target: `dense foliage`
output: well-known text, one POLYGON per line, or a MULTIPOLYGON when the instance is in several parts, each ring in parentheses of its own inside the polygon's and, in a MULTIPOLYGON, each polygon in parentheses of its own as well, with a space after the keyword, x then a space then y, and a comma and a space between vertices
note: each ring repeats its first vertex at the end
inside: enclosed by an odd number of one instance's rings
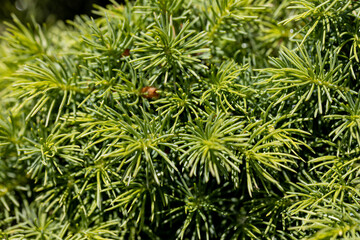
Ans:
POLYGON ((3 239, 318 239, 360 239, 360 233, 360 147, 360 83, 359 79, 360 23, 360 2, 354 0, 139 0, 122 6, 114 2, 111 6, 95 9, 100 18, 79 17, 67 24, 60 23, 48 29, 35 24, 22 24, 15 16, 2 37, 0 52, 0 234, 3 239))

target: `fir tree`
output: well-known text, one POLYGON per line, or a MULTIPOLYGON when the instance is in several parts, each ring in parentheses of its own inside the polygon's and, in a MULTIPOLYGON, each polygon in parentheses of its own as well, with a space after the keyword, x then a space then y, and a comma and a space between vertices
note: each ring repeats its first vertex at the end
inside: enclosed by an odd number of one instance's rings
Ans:
POLYGON ((0 239, 66 239, 70 240, 95 239, 360 239, 360 190, 360 129, 359 36, 360 2, 353 0, 192 0, 139 0, 122 5, 115 2, 106 8, 96 7, 97 19, 79 15, 75 20, 48 27, 34 23, 24 24, 14 16, 2 38, 0 46, 0 239))

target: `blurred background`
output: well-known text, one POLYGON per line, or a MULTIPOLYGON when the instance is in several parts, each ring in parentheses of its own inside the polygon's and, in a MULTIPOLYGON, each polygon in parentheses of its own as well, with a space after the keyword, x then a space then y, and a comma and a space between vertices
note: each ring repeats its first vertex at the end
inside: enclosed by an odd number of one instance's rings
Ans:
MULTIPOLYGON (((93 8, 93 4, 104 6, 111 3, 110 0, 0 0, 0 22, 7 21, 11 21, 11 13, 13 13, 23 22, 27 22, 31 21, 32 16, 37 23, 46 23, 49 25, 53 24, 57 20, 62 20, 73 19, 75 15, 86 14, 94 16, 92 13, 93 8)), ((117 0, 118 3, 122 3, 125 1, 117 0)))

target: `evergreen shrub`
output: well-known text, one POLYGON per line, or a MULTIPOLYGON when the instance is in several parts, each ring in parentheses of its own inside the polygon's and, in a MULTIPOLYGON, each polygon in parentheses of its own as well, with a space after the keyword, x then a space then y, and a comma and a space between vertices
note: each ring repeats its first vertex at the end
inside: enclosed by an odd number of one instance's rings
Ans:
POLYGON ((360 1, 351 0, 139 0, 122 5, 114 2, 106 8, 96 7, 97 19, 81 15, 73 21, 49 27, 23 23, 14 16, 2 38, 0 45, 0 239, 192 239, 360 239, 360 83, 359 79, 360 23, 360 1))

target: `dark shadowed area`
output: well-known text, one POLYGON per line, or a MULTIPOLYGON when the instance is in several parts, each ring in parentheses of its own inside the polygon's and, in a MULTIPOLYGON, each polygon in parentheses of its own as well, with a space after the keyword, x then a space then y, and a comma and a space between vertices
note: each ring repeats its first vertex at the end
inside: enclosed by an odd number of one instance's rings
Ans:
MULTIPOLYGON (((92 15, 92 11, 94 8, 94 4, 104 6, 111 3, 110 0, 43 0, 0 0, 0 21, 11 20, 11 14, 14 13, 20 20, 24 21, 28 21, 34 18, 37 22, 41 23, 45 22, 49 24, 54 22, 59 19, 64 20, 73 19, 75 15, 83 14, 92 15)), ((120 0, 119 3, 124 2, 120 0)))

